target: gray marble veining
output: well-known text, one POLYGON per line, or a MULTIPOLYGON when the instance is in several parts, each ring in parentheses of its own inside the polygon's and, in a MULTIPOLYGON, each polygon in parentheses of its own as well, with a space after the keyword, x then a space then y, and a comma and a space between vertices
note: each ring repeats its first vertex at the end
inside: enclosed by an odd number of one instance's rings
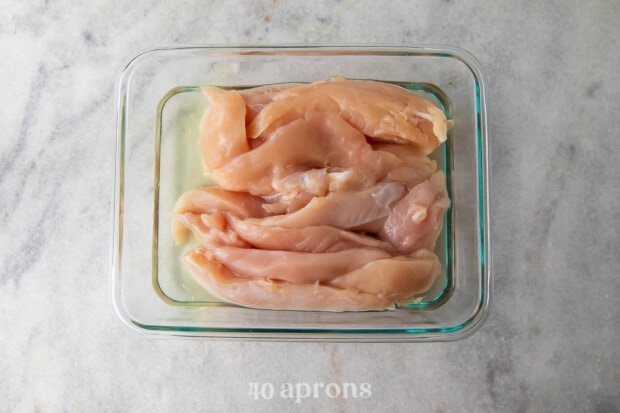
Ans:
POLYGON ((409 1, 376 2, 355 0, 303 2, 269 0, 249 2, 110 2, 96 0, 86 5, 41 1, 3 3, 0 19, 0 110, 3 134, 0 143, 0 360, 0 411, 289 411, 294 408, 311 411, 619 411, 620 404, 619 324, 620 212, 618 121, 620 112, 620 4, 610 1, 578 2, 409 1), (110 305, 108 288, 115 129, 114 77, 125 59, 140 49, 160 45, 199 43, 286 43, 454 44, 470 51, 481 61, 489 80, 489 127, 491 136, 494 294, 489 320, 477 334, 461 342, 413 345, 217 342, 143 339, 122 327, 110 305), (279 395, 269 400, 254 400, 249 394, 251 384, 344 383, 371 383, 372 395, 367 398, 332 398, 323 393, 296 403, 279 395))

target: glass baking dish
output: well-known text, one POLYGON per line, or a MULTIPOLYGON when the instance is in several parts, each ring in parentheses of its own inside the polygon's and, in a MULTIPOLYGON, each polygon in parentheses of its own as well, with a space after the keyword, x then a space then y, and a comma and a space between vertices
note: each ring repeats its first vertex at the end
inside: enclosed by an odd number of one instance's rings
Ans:
POLYGON ((300 46, 240 47, 193 46, 153 49, 137 54, 125 64, 117 80, 118 124, 111 274, 111 286, 114 308, 123 322, 137 331, 159 335, 259 340, 406 342, 457 340, 472 334, 484 319, 489 305, 491 281, 490 255, 488 142, 486 122, 485 85, 480 65, 470 54, 458 48, 441 46, 407 47, 359 46, 300 46), (435 100, 454 123, 447 141, 431 155, 446 174, 451 203, 435 250, 442 262, 443 272, 431 289, 408 304, 391 311, 346 312, 342 313, 262 310, 239 307, 215 299, 192 278, 181 259, 191 245, 176 246, 170 232, 173 205, 185 190, 212 184, 203 178, 197 146, 199 121, 209 102, 199 88, 207 85, 241 88, 280 83, 310 82, 327 79, 333 76, 391 82, 435 100))

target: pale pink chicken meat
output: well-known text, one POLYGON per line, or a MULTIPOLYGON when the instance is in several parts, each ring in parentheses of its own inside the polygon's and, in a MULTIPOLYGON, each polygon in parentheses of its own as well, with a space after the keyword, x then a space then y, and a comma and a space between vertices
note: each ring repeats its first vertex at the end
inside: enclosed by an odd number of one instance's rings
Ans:
POLYGON ((381 229, 385 220, 389 214, 394 203, 400 199, 405 193, 405 186, 400 183, 380 183, 365 191, 349 192, 333 192, 324 197, 314 197, 306 206, 290 214, 269 216, 261 219, 257 218, 248 219, 248 222, 260 225, 273 226, 279 226, 291 228, 301 228, 310 226, 327 225, 342 229, 352 229, 360 231, 376 233, 381 229))
POLYGON ((373 185, 376 181, 375 177, 359 168, 355 167, 345 168, 331 168, 314 169, 293 173, 280 180, 276 180, 271 184, 278 193, 264 197, 270 202, 264 205, 264 209, 271 214, 275 215, 294 212, 302 208, 316 196, 324 196, 331 192, 361 190, 373 185))
POLYGON ((381 259, 373 261, 356 270, 330 280, 327 285, 342 288, 350 288, 383 297, 399 303, 408 301, 415 295, 429 289, 441 271, 441 265, 437 256, 428 250, 421 249, 411 256, 399 256, 381 259))
POLYGON ((376 143, 372 145, 375 150, 389 152, 398 157, 403 163, 395 168, 391 169, 383 179, 386 182, 402 182, 406 184, 409 189, 430 178, 437 168, 437 163, 426 156, 420 148, 412 145, 403 145, 387 143, 376 143))
POLYGON ((204 171, 208 173, 213 170, 220 167, 237 156, 248 151, 250 147, 247 140, 245 123, 246 103, 242 96, 235 90, 226 91, 213 87, 204 87, 203 92, 209 97, 210 106, 201 120, 200 133, 200 147, 204 171))
POLYGON ((292 83, 288 84, 276 84, 240 90, 239 93, 242 96, 246 103, 246 114, 245 118, 246 124, 250 123, 251 121, 264 107, 273 102, 275 96, 282 91, 291 87, 301 85, 297 83, 292 83))
POLYGON ((272 195, 279 192, 274 188, 289 175, 309 170, 329 167, 348 168, 355 167, 365 174, 367 185, 371 185, 382 178, 392 169, 403 163, 396 155, 386 151, 375 151, 367 141, 364 135, 350 125, 336 113, 309 111, 299 118, 273 132, 263 144, 231 160, 209 174, 221 187, 235 191, 245 191, 255 195, 272 195))
POLYGON ((217 242, 225 245, 243 248, 248 248, 252 245, 248 242, 228 225, 227 219, 223 213, 219 212, 211 214, 199 214, 187 212, 182 214, 175 214, 174 219, 192 232, 194 236, 198 241, 205 242, 217 242))
POLYGON ((175 213, 193 212, 195 213, 232 212, 244 217, 260 217, 265 215, 262 205, 266 202, 261 198, 246 193, 230 191, 217 187, 202 187, 185 192, 177 201, 174 208, 175 213))
POLYGON ((421 146, 428 153, 445 141, 449 124, 442 110, 430 102, 400 87, 386 83, 335 78, 327 81, 313 83, 286 89, 274 96, 271 104, 261 110, 248 126, 248 138, 255 138, 262 136, 279 127, 301 118, 309 111, 327 111, 339 114, 342 118, 364 134, 375 140, 380 141, 404 143, 409 142, 421 146))
POLYGON ((172 223, 173 237, 181 243, 190 229, 199 245, 184 257, 197 282, 220 300, 253 308, 334 311, 384 310, 410 302, 415 296, 428 290, 441 272, 441 263, 432 250, 441 231, 445 212, 450 205, 444 175, 427 155, 445 140, 451 123, 435 104, 400 87, 384 83, 334 78, 323 82, 275 85, 237 91, 207 87, 202 89, 212 103, 201 120, 199 145, 205 174, 217 183, 217 187, 195 189, 182 195, 175 206, 172 223))
POLYGON ((316 226, 308 226, 300 228, 288 228, 280 226, 263 225, 247 220, 242 220, 233 215, 229 215, 228 220, 229 227, 241 238, 256 248, 272 250, 285 250, 317 253, 324 252, 335 252, 353 248, 368 247, 381 249, 393 254, 394 250, 390 244, 374 237, 351 231, 344 230, 331 226, 324 225, 316 226))
POLYGON ((388 243, 371 236, 364 235, 356 232, 343 230, 330 226, 312 226, 300 228, 291 228, 263 225, 243 219, 231 213, 198 214, 188 212, 183 214, 177 214, 173 217, 192 231, 196 239, 201 242, 210 241, 216 241, 228 246, 251 247, 269 250, 294 251, 316 253, 341 251, 353 248, 375 248, 391 253, 395 252, 394 248, 388 243))
POLYGON ((390 299, 373 294, 364 293, 353 289, 344 289, 318 284, 299 284, 274 280, 250 280, 238 277, 223 265, 207 258, 203 249, 197 248, 185 256, 185 260, 195 278, 208 291, 220 300, 252 308, 316 311, 356 311, 389 309, 394 307, 394 302, 390 299))
POLYGON ((444 214, 450 203, 446 189, 445 174, 440 171, 432 175, 430 179, 417 185, 402 199, 395 205, 387 218, 383 227, 378 234, 380 239, 390 243, 402 254, 408 254, 420 248, 432 249, 442 228, 444 214))
MULTIPOLYGON (((204 187, 185 192, 177 201, 174 208, 175 217, 188 212, 196 214, 212 214, 218 212, 231 212, 243 217, 263 217, 267 214, 263 208, 264 200, 246 193, 228 191, 217 187, 204 187)), ((173 236, 178 243, 185 241, 186 225, 173 217, 172 226, 173 236)))
POLYGON ((294 251, 283 251, 246 248, 225 245, 215 242, 206 242, 201 246, 206 251, 205 255, 211 260, 216 261, 224 265, 236 275, 242 278, 253 279, 276 279, 301 284, 329 281, 336 277, 353 271, 373 261, 391 257, 389 253, 383 250, 375 248, 352 248, 336 252, 313 253, 294 251))

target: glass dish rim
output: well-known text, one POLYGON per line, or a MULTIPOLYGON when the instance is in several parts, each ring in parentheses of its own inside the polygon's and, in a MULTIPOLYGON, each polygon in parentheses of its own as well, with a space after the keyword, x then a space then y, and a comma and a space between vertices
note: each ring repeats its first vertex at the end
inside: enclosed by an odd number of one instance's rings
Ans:
POLYGON ((219 45, 197 44, 190 45, 158 47, 141 50, 126 60, 117 74, 115 86, 117 117, 117 128, 115 162, 115 180, 112 213, 111 261, 109 284, 113 308, 123 323, 135 332, 161 337, 162 333, 167 336, 218 339, 277 341, 303 341, 368 342, 399 341, 403 342, 426 341, 452 341, 468 337, 480 328, 487 316, 491 298, 492 278, 491 264, 489 154, 486 97, 486 82, 481 65, 470 53, 458 47, 443 45, 367 45, 355 44, 333 45, 319 44, 219 45), (341 56, 348 55, 395 55, 399 53, 415 56, 435 56, 455 58, 465 64, 472 73, 476 84, 478 163, 478 187, 479 191, 478 212, 480 221, 481 265, 481 285, 478 305, 474 314, 461 324, 448 328, 388 329, 321 329, 186 327, 144 325, 136 321, 125 311, 119 286, 122 275, 119 265, 121 252, 122 204, 123 183, 122 174, 122 149, 125 120, 124 103, 127 74, 134 65, 153 54, 177 51, 188 52, 193 50, 214 55, 220 54, 243 55, 271 55, 275 54, 308 55, 312 54, 341 56))

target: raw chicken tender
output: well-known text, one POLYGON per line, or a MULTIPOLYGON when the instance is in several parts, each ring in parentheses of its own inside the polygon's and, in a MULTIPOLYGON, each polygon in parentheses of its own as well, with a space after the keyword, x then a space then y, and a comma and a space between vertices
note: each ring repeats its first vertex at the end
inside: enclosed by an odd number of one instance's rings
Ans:
POLYGON ((449 124, 442 110, 430 102, 400 87, 385 83, 335 78, 325 81, 289 88, 276 95, 272 104, 262 110, 248 126, 248 137, 255 138, 262 136, 274 129, 303 117, 307 111, 327 111, 337 113, 349 123, 366 135, 377 141, 396 142, 402 143, 409 142, 419 145, 428 153, 445 141, 449 124))
POLYGON ((290 83, 292 84, 285 84, 271 85, 247 89, 241 90, 239 92, 246 102, 246 116, 245 118, 246 124, 251 122, 251 121, 264 107, 273 102, 274 97, 279 93, 284 90, 294 86, 298 86, 299 84, 290 83))
POLYGON ((445 140, 451 123, 434 103, 397 86, 379 82, 335 78, 310 84, 283 84, 236 91, 207 87, 203 89, 212 104, 201 120, 199 143, 204 172, 217 186, 186 191, 178 200, 173 211, 172 232, 178 243, 183 242, 189 230, 197 244, 185 256, 185 261, 194 278, 215 297, 223 301, 252 308, 287 310, 332 311, 357 311, 394 309, 396 305, 404 305, 429 290, 442 271, 441 260, 432 252, 442 228, 445 213, 450 205, 444 174, 427 155, 445 140))
POLYGON ((197 240, 204 242, 218 242, 225 245, 243 248, 248 248, 252 245, 243 239, 239 234, 228 226, 226 217, 223 213, 219 212, 212 214, 198 214, 188 212, 181 214, 175 214, 174 218, 178 223, 191 230, 197 240))
POLYGON ((272 195, 278 192, 274 187, 291 174, 316 168, 334 167, 345 168, 355 167, 366 173, 365 177, 370 185, 384 177, 390 170, 403 163, 396 155, 386 151, 375 151, 367 141, 363 134, 343 120, 339 115, 329 112, 321 112, 309 111, 300 118, 274 131, 264 143, 251 151, 239 155, 211 173, 211 177, 223 188, 235 191, 244 191, 256 195, 272 195))
POLYGON ((428 250, 420 249, 412 256, 400 256, 381 259, 373 261, 356 270, 331 280, 328 285, 341 288, 353 288, 363 292, 373 294, 390 299, 398 303, 405 302, 418 293, 428 290, 441 270, 441 265, 437 256, 428 250))
POLYGON ((406 184, 409 189, 430 178, 432 174, 436 171, 437 165, 435 161, 428 158, 420 148, 410 145, 402 145, 386 143, 373 144, 373 148, 378 151, 390 152, 402 160, 402 164, 390 170, 383 180, 387 182, 402 182, 406 184))
POLYGON ((310 226, 327 225, 343 229, 351 229, 368 232, 378 232, 390 212, 392 205, 403 196, 405 189, 402 183, 381 183, 367 190, 356 192, 334 192, 324 197, 315 197, 303 208, 291 214, 270 216, 262 219, 249 219, 248 222, 270 226, 279 226, 291 228, 301 228, 310 226))
POLYGON ((391 253, 395 251, 391 244, 380 240, 374 237, 351 231, 344 230, 331 226, 324 225, 314 226, 308 226, 301 228, 289 228, 277 225, 272 226, 240 219, 231 215, 229 219, 229 228, 241 238, 256 248, 271 250, 277 250, 296 251, 316 253, 342 251, 347 249, 365 247, 378 248, 391 253))
POLYGON ((291 251, 279 251, 229 246, 214 242, 208 242, 202 245, 206 255, 209 259, 221 263, 238 276, 249 279, 274 279, 301 284, 320 282, 327 282, 338 276, 351 272, 373 261, 390 257, 389 253, 383 250, 374 248, 352 248, 336 252, 314 253, 291 251))
POLYGON ((361 190, 367 188, 375 183, 375 179, 366 172, 357 167, 345 168, 331 168, 313 169, 288 175, 284 179, 273 181, 273 187, 279 193, 264 197, 269 200, 269 204, 264 205, 265 210, 271 214, 281 214, 294 212, 304 207, 316 196, 324 196, 331 192, 361 190))
POLYGON ((224 266, 207 258, 204 249, 198 248, 186 255, 185 260, 188 264, 197 281, 216 297, 223 301, 255 308, 321 311, 347 311, 382 310, 394 307, 394 302, 390 299, 373 294, 364 293, 353 289, 342 289, 316 283, 312 284, 299 284, 282 281, 265 279, 261 280, 249 280, 236 276, 224 266))
POLYGON ((265 201, 260 198, 256 197, 249 194, 229 191, 216 187, 205 187, 188 191, 181 196, 177 201, 174 209, 175 216, 172 225, 172 229, 173 235, 178 244, 185 240, 185 228, 190 226, 178 220, 179 215, 188 212, 198 214, 212 214, 218 212, 232 212, 243 217, 264 217, 266 213, 263 207, 265 201))
POLYGON ((242 96, 235 90, 226 91, 213 87, 204 87, 203 91, 209 98, 211 102, 210 108, 201 121, 201 127, 200 148, 205 172, 209 172, 221 166, 241 153, 247 152, 250 148, 246 138, 245 118, 246 104, 242 96))
POLYGON ((443 172, 439 170, 430 179, 421 183, 412 189, 409 194, 397 203, 392 210, 379 234, 379 238, 392 244, 401 254, 408 254, 421 248, 432 249, 442 228, 444 214, 450 203, 446 189, 445 176, 443 172))

